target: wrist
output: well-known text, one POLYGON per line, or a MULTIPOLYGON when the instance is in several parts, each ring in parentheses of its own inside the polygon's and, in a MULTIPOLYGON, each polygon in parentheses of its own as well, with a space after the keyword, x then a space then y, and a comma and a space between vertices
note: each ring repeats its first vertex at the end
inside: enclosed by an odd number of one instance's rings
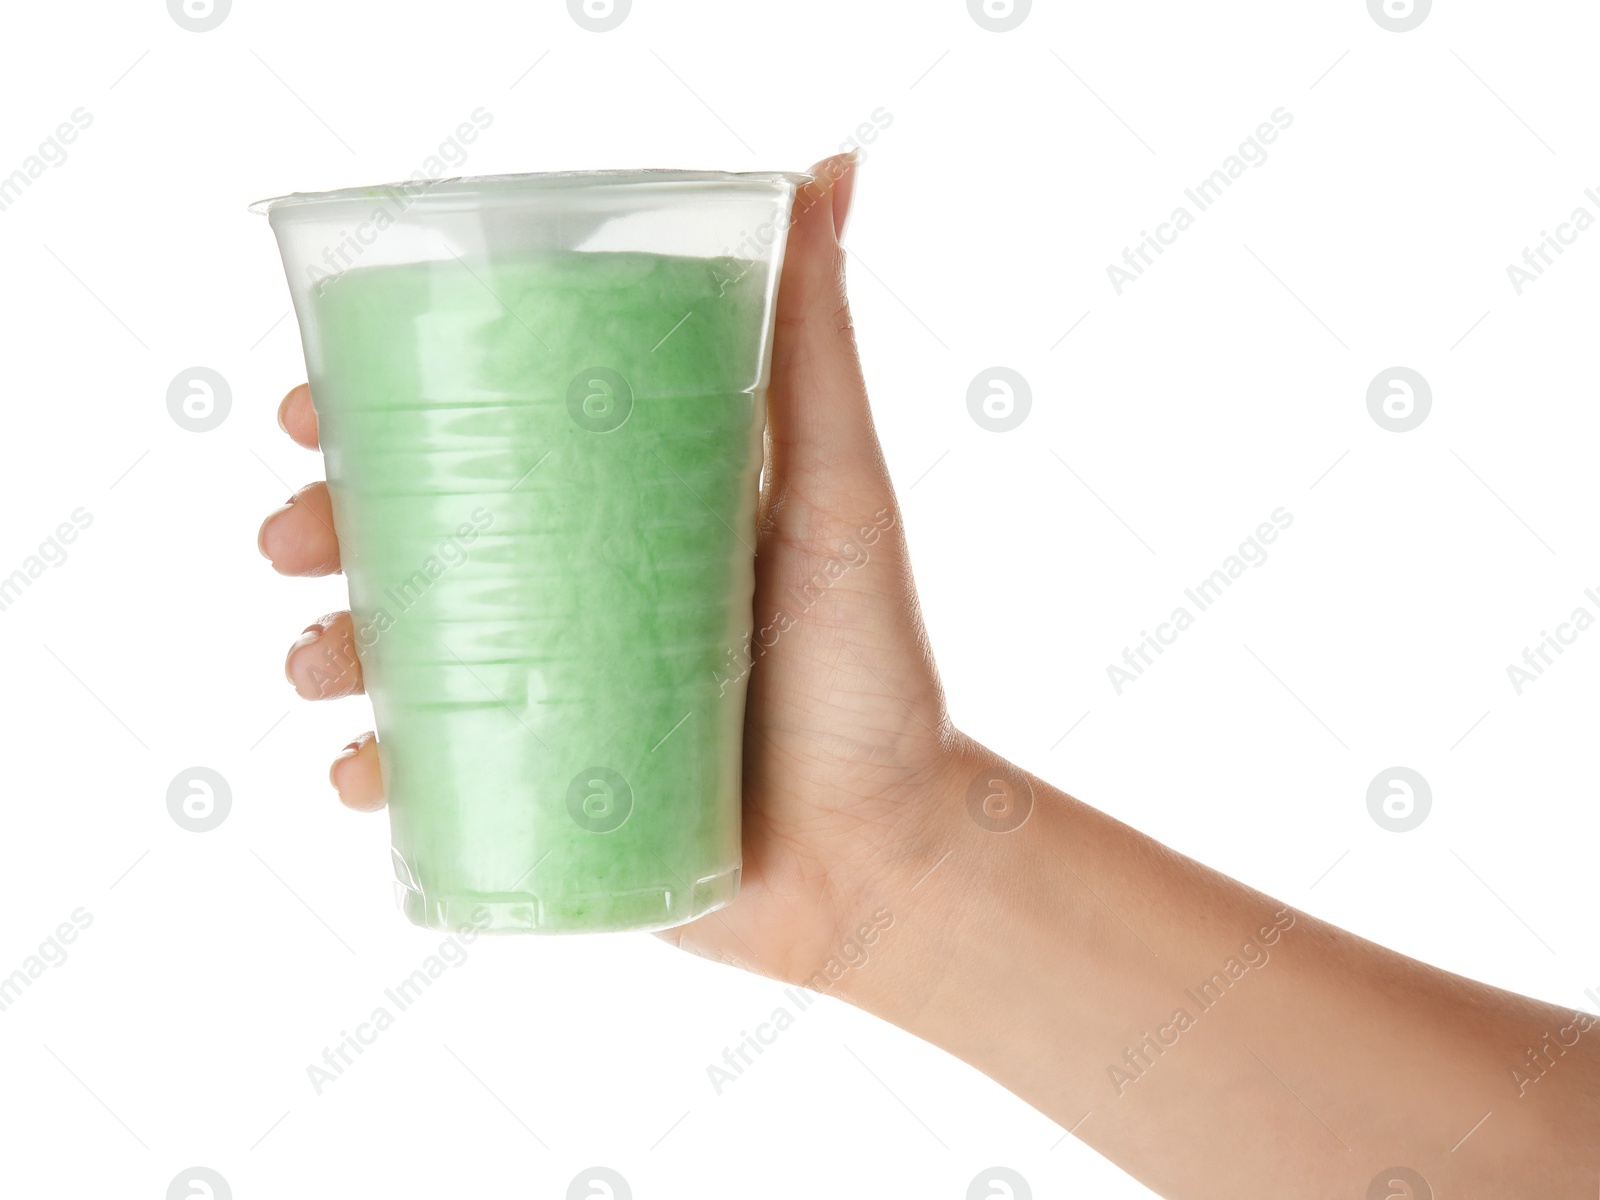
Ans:
MULTIPOLYGON (((849 909, 879 927, 870 959, 840 979, 833 992, 858 1007, 944 1046, 922 1022, 944 1003, 963 1004, 975 994, 957 978, 994 946, 999 929, 1021 930, 1030 917, 1019 884, 1038 873, 1044 837, 1034 821, 1055 825, 1063 815, 1059 810, 1040 815, 1040 783, 966 736, 954 731, 928 766, 906 782, 908 791, 883 869, 867 878, 856 892, 849 909)), ((842 928, 844 939, 860 929, 842 928)))
POLYGON ((1173 968, 1145 939, 1164 941, 1141 908, 1141 883, 1122 876, 1125 828, 1014 766, 976 742, 957 735, 937 772, 928 778, 915 816, 920 829, 903 843, 911 848, 862 902, 893 917, 880 931, 869 959, 842 978, 834 994, 966 1061, 1033 1105, 1069 1126, 1090 1108, 1104 1107, 1108 1068, 1126 1042, 1129 1012, 1170 1013, 1170 998, 1182 991, 1173 968))
POLYGON ((898 772, 886 791, 876 793, 878 813, 866 819, 874 829, 870 836, 852 836, 852 848, 843 858, 847 868, 830 870, 830 885, 817 915, 823 920, 810 939, 813 947, 789 982, 836 997, 892 1020, 864 998, 904 987, 903 977, 923 953, 905 934, 926 921, 926 913, 909 927, 907 922, 925 894, 932 894, 927 882, 946 867, 961 837, 959 806, 954 801, 971 755, 969 739, 953 732, 916 764, 898 772), (895 961, 892 970, 878 965, 887 955, 895 961))

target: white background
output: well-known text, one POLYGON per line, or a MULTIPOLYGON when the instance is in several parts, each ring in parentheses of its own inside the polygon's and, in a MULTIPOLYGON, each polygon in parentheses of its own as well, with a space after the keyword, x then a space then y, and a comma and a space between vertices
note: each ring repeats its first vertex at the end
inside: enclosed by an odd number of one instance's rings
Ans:
POLYGON ((637 3, 616 31, 586 32, 559 3, 241 2, 213 32, 185 32, 157 2, 11 6, 0 54, 0 177, 18 167, 80 105, 94 122, 0 217, 7 380, 2 576, 81 506, 94 523, 0 618, 8 778, 0 867, 0 975, 11 972, 80 906, 94 922, 0 1019, 0 1192, 160 1199, 182 1168, 210 1165, 245 1197, 562 1196, 581 1167, 610 1164, 647 1197, 963 1196, 980 1167, 1009 1164, 1042 1196, 1149 1194, 964 1064, 826 998, 718 1097, 705 1068, 782 1001, 781 989, 638 937, 484 941, 318 1097, 305 1070, 438 943, 392 909, 385 820, 343 811, 323 780, 328 758, 371 722, 365 701, 299 704, 280 674, 284 648, 311 617, 344 606, 343 580, 283 581, 256 554, 258 520, 321 467, 276 430, 273 410, 304 370, 274 242, 245 203, 270 194, 406 178, 480 105, 494 116, 461 172, 626 166, 798 169, 839 148, 881 107, 893 120, 866 151, 849 237, 856 321, 886 452, 905 509, 925 610, 957 724, 1009 757, 1177 847, 1308 911, 1446 968, 1571 1006, 1600 983, 1593 931, 1598 631, 1589 631, 1519 696, 1505 669, 1600 584, 1593 538, 1594 332, 1600 230, 1589 231, 1519 297, 1505 269, 1600 186, 1591 115, 1597 19, 1591 4, 1442 3, 1415 32, 1386 32, 1360 3, 1042 4, 1013 32, 984 31, 957 0, 637 3), (1105 670, 1280 505, 1294 525, 1142 678, 1116 695, 1105 670), (1282 105, 1294 119, 1269 152, 1119 297, 1105 269, 1282 105), (1385 832, 1366 812, 1368 782, 1398 763, 1430 781, 1434 809, 1414 833, 1385 832), (166 813, 168 782, 196 764, 226 776, 234 808, 215 832, 186 833, 166 813), (967 415, 968 382, 995 364, 1027 377, 1034 407, 1018 430, 992 434, 967 415), (1397 363, 1427 377, 1434 407, 1414 432, 1386 432, 1367 413, 1368 382, 1397 363), (191 434, 167 416, 168 382, 197 364, 226 376, 234 407, 215 431, 191 434))

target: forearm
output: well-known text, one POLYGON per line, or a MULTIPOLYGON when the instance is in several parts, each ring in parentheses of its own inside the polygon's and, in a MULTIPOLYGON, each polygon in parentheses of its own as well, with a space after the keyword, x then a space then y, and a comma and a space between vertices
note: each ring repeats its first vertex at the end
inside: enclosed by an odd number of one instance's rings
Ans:
POLYGON ((1034 779, 1032 812, 1020 827, 1004 834, 983 828, 967 811, 968 782, 996 761, 968 742, 953 753, 919 849, 873 901, 895 913, 895 931, 845 987, 846 998, 972 1063, 1162 1194, 1181 1198, 1298 1195, 1360 1197, 1383 1168, 1405 1165, 1423 1174, 1436 1194, 1457 1197, 1591 1197, 1600 1174, 1600 1025, 1581 1031, 1572 1013, 1452 976, 1335 929, 1211 871, 1034 779), (1511 1071, 1549 1040, 1549 1067, 1535 1085, 1519 1085, 1511 1071))

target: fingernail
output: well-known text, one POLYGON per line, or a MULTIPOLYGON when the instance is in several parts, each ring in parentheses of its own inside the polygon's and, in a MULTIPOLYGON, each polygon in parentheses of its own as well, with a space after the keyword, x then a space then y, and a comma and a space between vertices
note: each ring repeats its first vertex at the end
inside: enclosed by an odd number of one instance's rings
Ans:
POLYGON ((861 153, 859 147, 843 155, 841 161, 844 170, 834 184, 832 201, 836 238, 842 239, 849 216, 861 153))
POLYGON ((264 519, 258 534, 258 550, 262 557, 273 562, 273 555, 267 550, 266 542, 269 529, 273 522, 293 507, 293 497, 291 500, 272 512, 264 519))
POLYGON ((356 756, 361 748, 361 742, 358 740, 349 744, 333 761, 329 770, 329 782, 336 792, 342 792, 335 778, 335 774, 340 764, 356 756))
POLYGON ((292 671, 295 655, 301 650, 316 643, 322 635, 324 628, 320 625, 311 625, 303 632, 290 647, 285 660, 285 675, 289 682, 299 690, 292 671))

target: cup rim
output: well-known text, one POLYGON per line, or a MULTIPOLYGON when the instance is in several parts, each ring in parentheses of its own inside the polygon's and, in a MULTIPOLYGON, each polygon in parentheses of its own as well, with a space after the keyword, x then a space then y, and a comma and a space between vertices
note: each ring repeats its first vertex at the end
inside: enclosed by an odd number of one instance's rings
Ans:
POLYGON ((424 179, 313 192, 296 192, 260 200, 249 205, 249 212, 268 215, 280 209, 317 204, 378 199, 399 192, 409 194, 412 204, 426 197, 455 198, 521 190, 551 190, 570 187, 596 186, 610 188, 654 184, 681 184, 751 186, 785 184, 797 189, 816 180, 812 172, 731 172, 649 168, 540 172, 424 179))

